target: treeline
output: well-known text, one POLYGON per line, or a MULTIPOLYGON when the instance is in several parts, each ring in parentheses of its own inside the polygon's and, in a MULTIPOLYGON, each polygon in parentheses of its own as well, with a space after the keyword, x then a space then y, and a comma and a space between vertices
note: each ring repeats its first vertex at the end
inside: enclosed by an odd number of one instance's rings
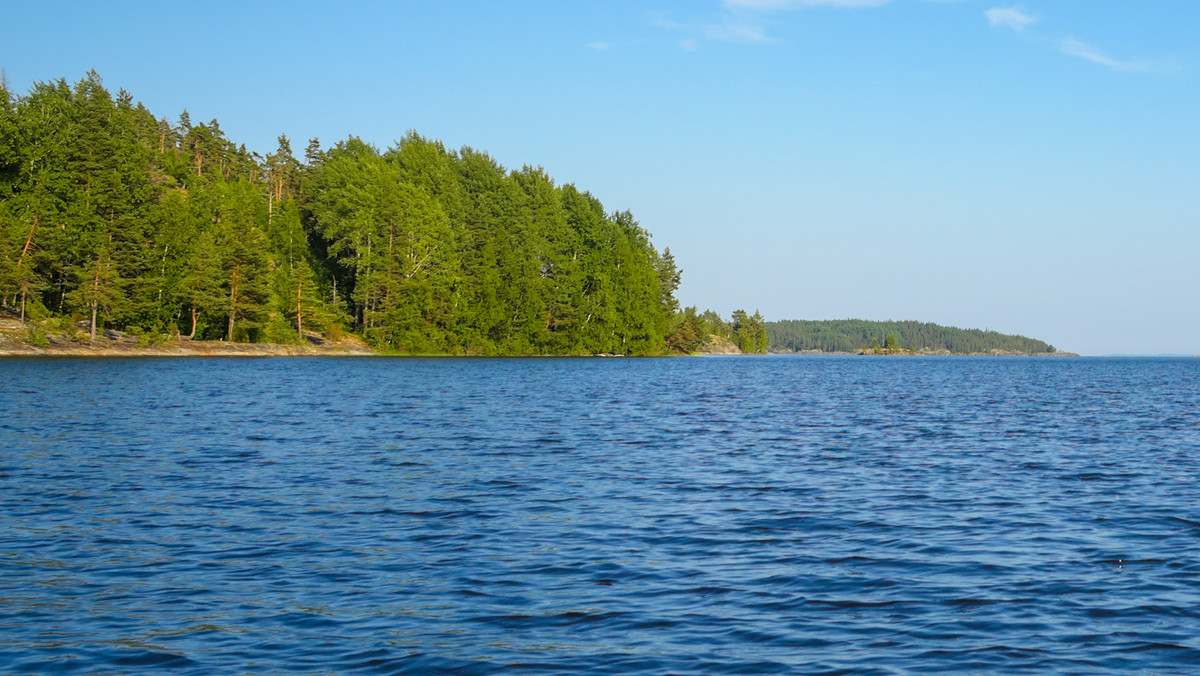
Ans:
POLYGON ((92 334, 105 326, 146 335, 177 335, 185 338, 283 342, 303 341, 305 330, 354 330, 376 347, 407 353, 486 354, 654 354, 667 350, 667 337, 685 321, 673 296, 681 276, 669 249, 658 252, 630 212, 607 212, 596 198, 569 185, 560 186, 540 168, 505 169, 485 153, 468 148, 454 151, 411 132, 383 151, 352 136, 326 150, 313 138, 298 159, 285 135, 265 158, 227 138, 216 120, 194 124, 185 110, 174 123, 152 114, 123 89, 113 97, 94 71, 72 86, 64 80, 36 84, 24 97, 0 88, 0 303, 24 318, 64 317, 87 322, 92 334))
POLYGON ((952 354, 986 354, 994 351, 1034 354, 1055 352, 1054 347, 1042 341, 1025 337, 975 329, 962 329, 915 321, 881 322, 858 320, 785 320, 765 323, 771 352, 813 351, 832 352, 853 352, 888 345, 901 349, 922 352, 948 351, 952 354))

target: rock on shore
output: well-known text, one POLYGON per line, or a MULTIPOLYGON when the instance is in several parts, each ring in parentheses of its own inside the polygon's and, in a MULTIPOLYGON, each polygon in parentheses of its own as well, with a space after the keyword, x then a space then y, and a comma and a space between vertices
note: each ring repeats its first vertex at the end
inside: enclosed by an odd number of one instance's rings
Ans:
POLYGON ((239 343, 219 341, 195 341, 167 338, 160 341, 145 341, 119 331, 106 330, 93 341, 88 340, 86 332, 47 332, 34 323, 11 318, 0 318, 0 356, 159 357, 221 357, 318 356, 367 356, 377 354, 356 336, 347 335, 334 342, 323 333, 306 333, 307 344, 294 344, 239 343))
POLYGON ((722 336, 714 334, 710 334, 702 344, 700 349, 695 353, 702 355, 731 355, 742 354, 742 351, 730 340, 722 336))

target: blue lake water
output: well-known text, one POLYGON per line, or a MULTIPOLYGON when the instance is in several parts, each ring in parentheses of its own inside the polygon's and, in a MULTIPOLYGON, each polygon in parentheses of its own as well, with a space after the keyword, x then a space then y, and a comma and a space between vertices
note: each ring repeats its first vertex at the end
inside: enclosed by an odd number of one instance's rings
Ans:
POLYGON ((947 671, 1003 673, 1195 673, 1200 667, 1200 359, 838 358, 771 357, 671 359, 321 359, 0 360, 0 672, 362 673, 893 673, 947 671))

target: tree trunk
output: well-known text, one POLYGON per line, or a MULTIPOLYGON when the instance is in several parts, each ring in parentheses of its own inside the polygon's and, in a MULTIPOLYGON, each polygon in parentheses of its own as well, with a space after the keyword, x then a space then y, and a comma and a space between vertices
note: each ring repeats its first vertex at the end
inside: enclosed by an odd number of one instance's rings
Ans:
POLYGON ((38 224, 39 214, 35 212, 26 242, 18 259, 18 266, 19 266, 28 252, 31 245, 33 235, 37 225, 38 224))
POLYGON ((94 341, 96 337, 97 318, 98 298, 99 276, 99 271, 98 271, 94 278, 93 295, 93 299, 91 302, 91 312, 90 340, 94 341))
POLYGON ((228 328, 228 339, 231 343, 234 339, 234 331, 236 312, 236 306, 238 286, 238 269, 236 266, 233 271, 231 287, 230 304, 230 310, 228 328))
POLYGON ((301 296, 302 294, 302 281, 298 282, 297 301, 297 327, 299 339, 303 342, 304 337, 302 327, 302 304, 301 296))
MULTIPOLYGON (((19 274, 23 261, 31 246, 33 236, 39 220, 39 214, 35 212, 33 218, 26 242, 17 261, 16 266, 19 274)), ((21 291, 21 322, 25 321, 27 287, 23 285, 21 291)))

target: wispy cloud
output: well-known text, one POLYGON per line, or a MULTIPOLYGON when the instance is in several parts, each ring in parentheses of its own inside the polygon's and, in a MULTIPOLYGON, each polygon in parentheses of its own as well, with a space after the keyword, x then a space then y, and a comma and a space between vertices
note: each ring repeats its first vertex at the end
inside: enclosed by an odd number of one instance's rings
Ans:
POLYGON ((1003 27, 1018 31, 1022 30, 1027 26, 1036 22, 1036 18, 1027 14, 1016 8, 993 8, 985 11, 984 13, 989 22, 992 27, 1003 27))
POLYGON ((660 13, 649 13, 649 21, 653 26, 689 35, 676 43, 686 51, 697 51, 703 42, 722 42, 749 45, 766 45, 779 42, 767 33, 767 25, 757 20, 755 14, 783 10, 824 7, 833 8, 865 8, 886 5, 893 0, 720 0, 725 11, 723 20, 703 22, 681 22, 670 19, 660 13))
POLYGON ((1081 58, 1091 62, 1124 72, 1151 70, 1150 64, 1139 61, 1123 61, 1114 59, 1106 55, 1097 49, 1073 38, 1065 38, 1059 43, 1060 51, 1064 54, 1081 58))
POLYGON ((755 24, 740 22, 738 23, 710 24, 702 26, 702 33, 705 38, 715 41, 743 44, 769 44, 776 41, 766 34, 765 27, 755 24))
POLYGON ((671 19, 662 12, 650 12, 646 14, 646 20, 651 26, 671 30, 680 30, 687 27, 684 23, 671 19))
POLYGON ((674 32, 682 36, 677 41, 678 46, 685 51, 693 52, 699 50, 703 42, 720 42, 750 45, 763 45, 773 43, 777 41, 767 34, 765 25, 746 17, 729 14, 716 21, 702 21, 682 22, 671 19, 656 13, 648 15, 648 22, 656 27, 674 32))
POLYGON ((601 51, 608 50, 610 45, 606 42, 602 41, 595 41, 587 43, 587 47, 592 49, 601 51))
POLYGON ((731 9, 744 9, 760 11, 778 10, 805 7, 824 7, 847 8, 872 7, 888 4, 891 0, 724 0, 724 5, 731 9))
MULTIPOLYGON (((1030 35, 1034 43, 1045 45, 1054 45, 1060 53, 1070 56, 1077 57, 1111 69, 1125 72, 1162 70, 1166 68, 1143 61, 1131 61, 1114 59, 1098 49, 1072 37, 1060 38, 1050 38, 1046 36, 1030 35)), ((1024 32, 1028 26, 1037 23, 1038 19, 1017 7, 994 7, 983 12, 986 18, 992 28, 1010 29, 1015 32, 1024 32)))

